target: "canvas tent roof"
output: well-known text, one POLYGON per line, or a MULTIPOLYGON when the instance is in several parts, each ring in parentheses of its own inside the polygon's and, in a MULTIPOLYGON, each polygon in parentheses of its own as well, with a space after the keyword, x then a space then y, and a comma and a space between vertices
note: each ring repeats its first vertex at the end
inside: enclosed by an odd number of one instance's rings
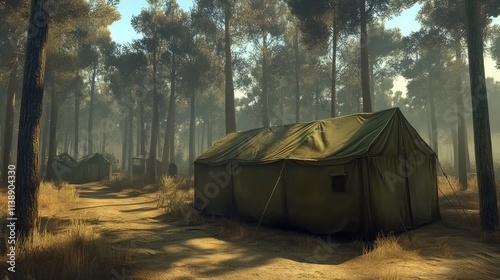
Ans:
POLYGON ((237 161, 243 163, 267 163, 285 159, 315 162, 343 163, 365 155, 380 155, 397 156, 401 154, 417 151, 425 155, 435 155, 434 151, 424 142, 415 130, 409 123, 398 108, 394 108, 368 114, 363 113, 303 123, 255 129, 243 132, 230 133, 218 141, 198 158, 196 162, 210 165, 214 165, 230 161, 237 161), (401 151, 401 142, 406 151, 401 151))
POLYGON ((103 154, 95 153, 93 154, 90 154, 82 157, 79 159, 79 163, 82 163, 91 160, 101 159, 106 162, 109 163, 111 162, 102 155, 103 154))

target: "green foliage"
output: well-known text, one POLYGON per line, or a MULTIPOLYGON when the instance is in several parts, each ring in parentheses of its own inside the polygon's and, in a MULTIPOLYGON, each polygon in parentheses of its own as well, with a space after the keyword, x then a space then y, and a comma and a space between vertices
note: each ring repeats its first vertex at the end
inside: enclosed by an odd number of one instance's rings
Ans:
POLYGON ((499 70, 500 68, 500 28, 497 28, 496 33, 492 40, 491 49, 491 53, 492 57, 496 62, 496 66, 499 70))

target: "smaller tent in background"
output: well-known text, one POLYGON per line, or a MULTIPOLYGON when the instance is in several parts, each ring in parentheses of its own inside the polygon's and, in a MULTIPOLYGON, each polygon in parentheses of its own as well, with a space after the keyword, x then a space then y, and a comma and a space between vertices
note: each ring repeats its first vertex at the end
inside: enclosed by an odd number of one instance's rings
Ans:
POLYGON ((61 175, 63 181, 71 181, 73 174, 72 172, 67 172, 74 169, 79 164, 77 160, 75 160, 72 156, 65 152, 60 154, 56 156, 55 161, 55 166, 51 167, 59 171, 60 172, 55 172, 61 175))
POLYGON ((110 161, 108 160, 102 155, 98 153, 85 156, 80 159, 78 165, 74 169, 71 175, 70 182, 73 183, 86 183, 90 182, 101 181, 110 178, 112 170, 110 161))

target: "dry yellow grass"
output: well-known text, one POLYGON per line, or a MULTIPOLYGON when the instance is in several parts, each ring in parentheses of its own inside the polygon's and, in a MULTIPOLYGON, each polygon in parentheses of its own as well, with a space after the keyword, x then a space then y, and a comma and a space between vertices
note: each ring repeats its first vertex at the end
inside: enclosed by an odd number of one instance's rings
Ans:
POLYGON ((379 235, 374 242, 372 248, 365 245, 363 249, 363 254, 369 259, 381 259, 400 258, 405 250, 399 241, 399 237, 394 236, 392 233, 388 235, 379 235))
POLYGON ((117 174, 106 180, 104 184, 114 189, 122 190, 127 189, 139 189, 145 186, 146 184, 143 179, 134 178, 123 174, 117 174))
POLYGON ((40 185, 39 195, 38 199, 39 205, 39 210, 43 212, 44 215, 51 216, 61 212, 66 209, 67 209, 69 205, 75 204, 78 200, 79 195, 77 189, 70 185, 65 182, 61 183, 47 182, 42 182, 40 185))
MULTIPOLYGON (((74 187, 65 183, 42 182, 38 196, 40 217, 38 229, 33 232, 27 240, 16 242, 16 261, 15 274, 9 276, 6 269, 0 269, 0 279, 99 279, 110 278, 112 265, 119 261, 123 261, 123 257, 113 254, 106 241, 96 234, 92 226, 79 219, 74 219, 66 221, 55 218, 55 214, 66 211, 70 207, 75 205, 78 200, 78 192, 74 187), (48 223, 53 219, 55 223, 48 223)), ((3 265, 7 262, 6 254, 0 254, 0 261, 3 265)), ((5 192, 0 192, 0 199, 7 199, 5 192)), ((1 211, 2 219, 5 219, 5 210, 1 211)), ((6 240, 1 240, 3 245, 6 240)))
POLYGON ((55 234, 44 231, 34 233, 25 241, 18 245, 17 256, 17 262, 19 265, 16 270, 15 277, 21 279, 102 279, 109 276, 112 268, 113 256, 106 242, 96 235, 93 228, 82 222, 74 219, 65 230, 55 234))
POLYGON ((383 271, 379 277, 377 278, 380 280, 394 280, 403 279, 400 275, 400 273, 398 269, 388 269, 384 271, 383 271))
POLYGON ((194 194, 194 190, 191 182, 183 179, 169 177, 164 175, 157 183, 159 190, 157 197, 157 206, 162 209, 168 214, 172 214, 176 217, 181 217, 186 209, 191 205, 193 200, 194 194))

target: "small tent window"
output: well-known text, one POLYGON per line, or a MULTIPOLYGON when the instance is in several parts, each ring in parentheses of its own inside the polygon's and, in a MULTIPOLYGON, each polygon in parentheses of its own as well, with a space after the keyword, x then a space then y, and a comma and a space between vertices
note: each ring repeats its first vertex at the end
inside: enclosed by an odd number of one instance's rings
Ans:
POLYGON ((331 176, 332 190, 335 192, 345 192, 346 190, 346 175, 344 174, 335 174, 333 173, 329 175, 331 176))
POLYGON ((334 192, 346 192, 346 178, 345 167, 342 165, 335 165, 337 166, 332 166, 330 170, 331 170, 330 176, 331 180, 332 190, 334 192))

